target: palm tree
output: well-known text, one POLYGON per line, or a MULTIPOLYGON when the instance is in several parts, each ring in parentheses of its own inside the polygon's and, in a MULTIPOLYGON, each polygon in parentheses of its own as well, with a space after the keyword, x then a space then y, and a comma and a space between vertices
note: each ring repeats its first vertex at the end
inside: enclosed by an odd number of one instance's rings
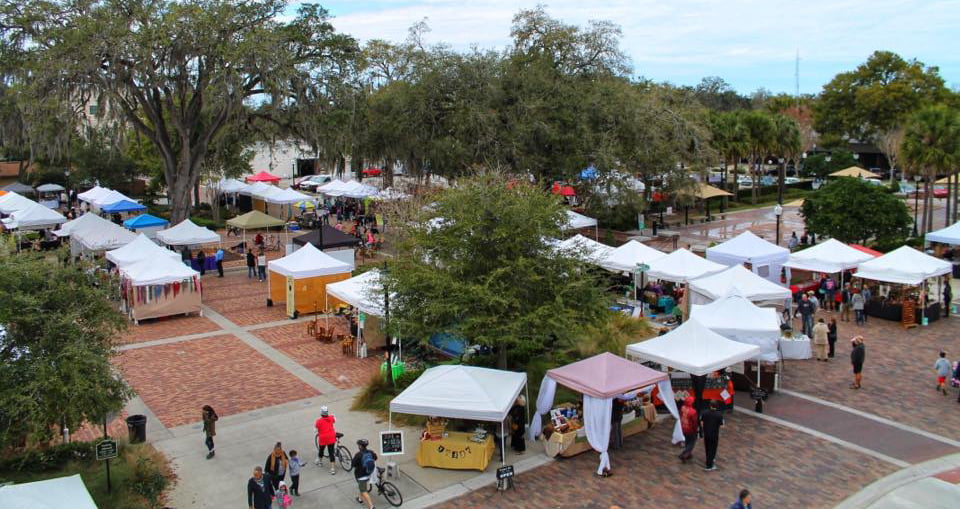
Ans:
POLYGON ((931 183, 938 173, 952 172, 960 162, 960 113, 944 105, 927 106, 915 112, 909 119, 901 148, 901 155, 911 173, 923 176, 925 182, 924 215, 920 232, 924 234, 932 228, 932 208, 931 183))
POLYGON ((783 193, 785 173, 785 167, 789 159, 794 157, 801 151, 801 138, 799 125, 794 119, 781 114, 773 116, 773 137, 770 149, 782 158, 778 171, 778 189, 777 200, 780 205, 783 201, 783 193))
MULTIPOLYGON (((742 156, 748 149, 748 133, 740 120, 740 116, 733 112, 723 112, 712 115, 710 119, 710 129, 712 136, 712 143, 717 152, 721 154, 724 164, 721 180, 721 188, 727 191, 728 177, 727 165, 732 165, 734 173, 742 156)), ((721 212, 726 201, 726 196, 721 203, 721 212)))
POLYGON ((753 187, 752 192, 752 203, 756 205, 759 194, 759 175, 763 159, 773 142, 774 125, 769 115, 760 111, 740 112, 740 120, 747 134, 747 141, 750 157, 750 164, 753 187))

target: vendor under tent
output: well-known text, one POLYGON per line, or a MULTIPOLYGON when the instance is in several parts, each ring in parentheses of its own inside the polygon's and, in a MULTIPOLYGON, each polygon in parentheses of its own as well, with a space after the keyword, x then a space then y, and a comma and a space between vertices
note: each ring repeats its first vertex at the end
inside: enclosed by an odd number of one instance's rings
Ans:
POLYGON ((156 237, 156 233, 170 225, 168 220, 148 214, 142 214, 128 219, 123 222, 123 226, 132 231, 145 234, 152 239, 156 237))
POLYGON ((726 266, 705 259, 681 247, 665 256, 648 263, 650 269, 647 273, 648 277, 678 283, 686 283, 694 279, 723 271, 726 266))
POLYGON ((566 212, 566 219, 563 225, 565 229, 571 229, 575 230, 593 227, 595 231, 595 240, 599 241, 598 234, 598 222, 597 220, 567 209, 566 212))
MULTIPOLYGON (((389 425, 392 430, 392 414, 397 413, 498 423, 501 428, 501 437, 506 436, 503 424, 514 403, 527 384, 527 374, 465 365, 441 365, 426 370, 400 394, 391 400, 389 408, 389 425)), ((426 436, 420 440, 417 456, 418 465, 450 469, 468 469, 485 470, 495 451, 492 437, 485 434, 476 441, 470 440, 475 434, 431 430, 438 433, 441 437, 426 436), (445 451, 464 451, 459 454, 444 454, 445 451)), ((433 435, 429 429, 424 435, 433 435)), ((501 447, 505 445, 502 438, 501 447)))
POLYGON ((293 216, 292 204, 310 199, 312 197, 291 189, 283 189, 275 188, 273 191, 260 197, 266 202, 266 210, 269 214, 289 219, 293 216))
POLYGON ((38 202, 25 197, 13 191, 10 191, 0 197, 0 213, 9 215, 19 210, 27 209, 38 202))
POLYGON ((134 240, 122 247, 105 252, 105 257, 120 268, 136 263, 143 260, 147 260, 165 257, 172 259, 182 264, 180 254, 161 247, 148 238, 147 234, 141 233, 134 240))
POLYGON ((128 200, 124 199, 105 206, 101 207, 101 211, 108 213, 121 213, 138 212, 146 210, 148 208, 141 204, 128 200))
MULTIPOLYGON (((549 412, 552 407, 558 383, 583 394, 583 420, 587 439, 591 447, 601 454, 597 474, 601 475, 612 466, 607 452, 610 439, 613 398, 625 397, 635 391, 656 385, 665 397, 664 402, 673 416, 679 419, 679 414, 673 399, 673 392, 666 374, 651 369, 610 353, 606 352, 565 366, 548 370, 542 381, 536 403, 536 409, 529 431, 529 439, 534 440, 542 433, 542 415, 549 412)), ((684 439, 678 421, 673 433, 673 443, 678 443, 684 439)))
POLYGON ((45 206, 38 203, 34 203, 29 206, 11 213, 9 218, 3 220, 4 227, 8 229, 29 230, 41 230, 55 227, 68 221, 64 216, 53 210, 45 206))
POLYGON ((925 235, 925 243, 935 242, 954 245, 960 245, 960 222, 957 223, 942 229, 936 231, 930 232, 925 235))
POLYGON ((326 284, 349 279, 353 267, 323 252, 308 244, 285 257, 268 262, 268 307, 278 302, 285 302, 288 315, 294 318, 304 313, 312 313, 326 310, 326 284))
POLYGON ((279 176, 273 175, 265 171, 262 171, 254 175, 246 177, 245 180, 246 182, 251 183, 258 182, 279 183, 281 179, 279 176))
MULTIPOLYGON (((903 246, 884 255, 859 265, 855 277, 872 280, 903 285, 920 286, 921 295, 925 293, 928 279, 950 274, 952 267, 951 263, 923 253, 908 246, 903 246)), ((921 299, 909 297, 901 300, 900 318, 904 326, 912 327, 917 323, 924 324, 938 318, 940 313, 939 299, 934 298, 931 303, 920 304, 921 299), (920 307, 920 312, 916 313, 916 307, 920 307), (926 312, 929 306, 931 313, 926 312)), ((881 304, 889 308, 897 305, 896 299, 888 298, 881 304)), ((872 310, 874 302, 867 302, 864 310, 872 316, 878 316, 872 310)), ((880 314, 881 317, 887 318, 887 314, 880 314)))
POLYGON ((7 509, 97 509, 96 505, 79 474, 74 475, 17 484, 7 484, 0 487, 0 507, 7 509))
POLYGON ((780 281, 781 270, 783 265, 789 258, 790 250, 767 241, 747 230, 735 237, 706 250, 706 258, 711 261, 729 266, 749 263, 752 271, 762 277, 774 282, 780 281))
POLYGON ((183 314, 197 313, 202 314, 202 285, 199 272, 185 265, 178 259, 165 256, 153 256, 121 267, 121 293, 124 307, 130 318, 138 324, 140 320, 183 314))
POLYGON ((226 221, 227 226, 241 230, 242 234, 242 245, 246 247, 246 231, 251 230, 266 229, 274 227, 282 227, 286 230, 286 222, 280 219, 275 218, 257 210, 252 210, 244 214, 237 216, 226 221))
POLYGON ((877 174, 856 166, 853 166, 828 174, 832 177, 851 177, 865 179, 879 179, 881 176, 877 174))
POLYGON ((14 192, 22 195, 27 194, 33 194, 35 193, 34 189, 30 186, 19 182, 14 182, 3 187, 3 190, 10 192, 14 192))
POLYGON ((689 285, 691 304, 705 304, 727 296, 733 294, 741 295, 753 302, 758 302, 781 305, 792 298, 791 291, 787 288, 763 278, 752 272, 741 265, 734 265, 722 271, 690 281, 689 285))
POLYGON ((219 235, 215 232, 206 228, 198 226, 189 219, 186 219, 171 228, 157 232, 156 239, 168 246, 188 246, 212 243, 219 243, 221 240, 219 235))
POLYGON ((779 360, 779 343, 781 334, 779 313, 774 309, 758 307, 745 297, 738 295, 731 295, 705 305, 691 305, 691 320, 695 320, 714 332, 730 340, 758 347, 759 351, 751 360, 774 362, 779 360))
POLYGON ((835 239, 829 239, 825 241, 790 255, 789 260, 784 265, 789 268, 824 273, 835 273, 857 268, 860 264, 872 260, 873 256, 841 242, 835 239))

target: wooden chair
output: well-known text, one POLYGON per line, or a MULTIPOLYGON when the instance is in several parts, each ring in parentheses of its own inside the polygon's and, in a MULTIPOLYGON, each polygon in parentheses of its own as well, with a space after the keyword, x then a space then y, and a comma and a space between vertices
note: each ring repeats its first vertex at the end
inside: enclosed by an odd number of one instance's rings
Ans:
POLYGON ((342 353, 345 355, 353 355, 353 349, 354 341, 353 337, 349 336, 345 334, 337 334, 337 341, 341 344, 342 353))

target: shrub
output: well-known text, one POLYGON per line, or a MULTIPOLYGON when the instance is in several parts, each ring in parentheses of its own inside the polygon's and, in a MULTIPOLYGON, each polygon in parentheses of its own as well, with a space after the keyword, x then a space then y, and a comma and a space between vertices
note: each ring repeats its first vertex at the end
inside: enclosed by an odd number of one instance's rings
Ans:
POLYGON ((64 464, 72 460, 83 461, 95 459, 95 442, 72 442, 64 444, 60 444, 44 449, 29 449, 18 455, 0 460, 0 471, 6 471, 36 473, 52 470, 59 468, 64 464))

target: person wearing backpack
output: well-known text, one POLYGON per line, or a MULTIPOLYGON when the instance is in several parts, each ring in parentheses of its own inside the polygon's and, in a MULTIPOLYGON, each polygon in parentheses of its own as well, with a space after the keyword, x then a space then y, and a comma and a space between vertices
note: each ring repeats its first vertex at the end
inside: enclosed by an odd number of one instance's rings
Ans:
POLYGON ((365 439, 359 439, 357 443, 359 450, 354 456, 352 460, 353 469, 358 486, 359 496, 355 499, 359 503, 366 502, 368 509, 375 509, 375 508, 369 493, 371 488, 369 485, 371 478, 376 469, 376 465, 377 455, 368 449, 369 442, 365 439))

